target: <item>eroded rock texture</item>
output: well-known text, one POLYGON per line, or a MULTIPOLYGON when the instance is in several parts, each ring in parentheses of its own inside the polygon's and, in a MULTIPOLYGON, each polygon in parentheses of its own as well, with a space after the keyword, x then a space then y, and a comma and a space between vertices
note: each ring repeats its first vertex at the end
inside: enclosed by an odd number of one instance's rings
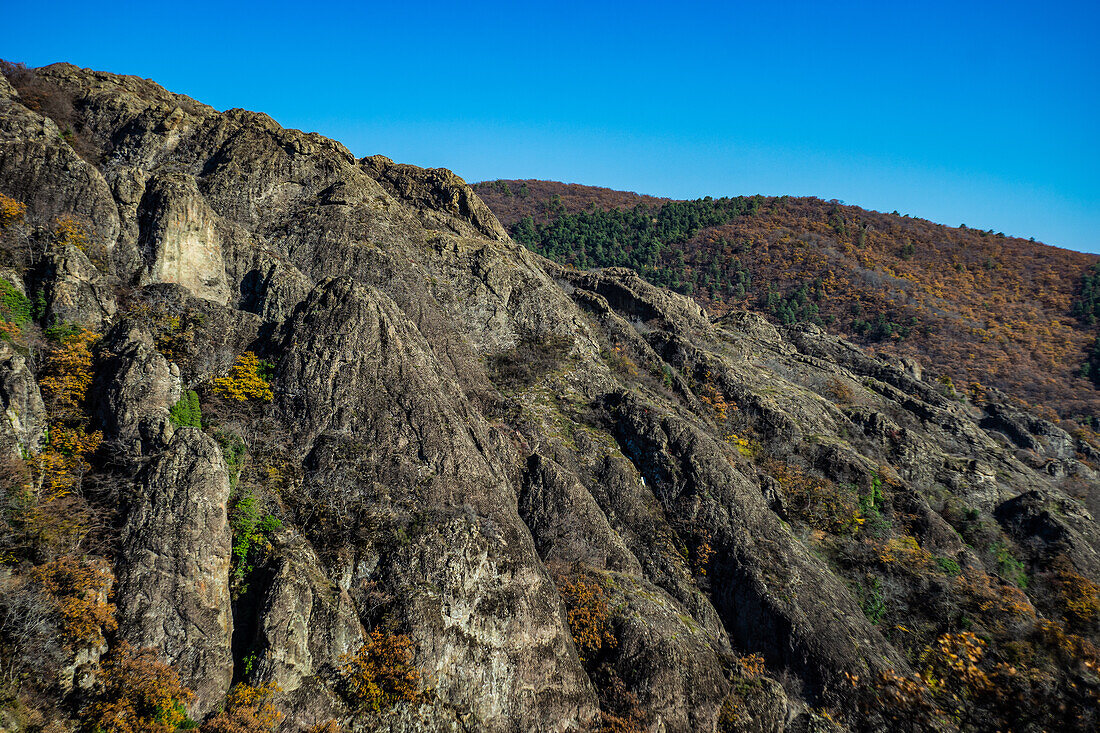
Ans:
MULTIPOLYGON (((29 205, 25 228, 3 235, 42 257, 21 260, 15 275, 43 291, 47 318, 100 331, 88 408, 106 442, 89 475, 101 485, 124 486, 104 512, 122 529, 96 546, 114 563, 119 640, 158 650, 197 694, 190 711, 198 718, 217 710, 232 683, 275 684, 286 731, 336 718, 351 730, 557 731, 606 729, 659 731, 891 729, 878 681, 923 674, 939 637, 972 629, 987 636, 999 660, 1036 673, 1016 692, 1039 710, 1025 725, 1085 730, 1096 724, 1094 675, 1079 657, 1056 669, 1045 646, 1012 660, 1008 641, 1033 638, 1041 618, 1071 624, 1057 595, 1069 573, 1100 583, 1094 447, 992 395, 982 402, 953 399, 921 376, 935 365, 889 364, 810 326, 778 327, 748 312, 712 321, 698 303, 649 285, 630 270, 579 272, 552 265, 512 242, 482 201, 455 174, 356 157, 335 141, 278 126, 267 116, 235 109, 222 113, 144 81, 57 65, 35 71, 37 82, 68 102, 66 126, 21 103, 17 88, 0 87, 0 191, 29 205), (408 638, 422 698, 365 709, 347 696, 340 669, 376 629, 408 638), (268 362, 271 398, 232 400, 218 385, 245 351, 268 362), (108 260, 101 271, 80 248, 52 249, 43 232, 62 214, 80 218, 108 260), (203 414, 190 428, 169 414, 188 390, 196 390, 203 414), (999 596, 1015 599, 1013 626, 990 610, 999 596)), ((41 445, 48 416, 25 358, 0 342, 0 448, 14 458, 41 445)), ((970 695, 963 728, 994 730, 1007 713, 970 695)), ((1067 633, 1095 639, 1093 621, 1076 619, 1067 633)), ((945 713, 930 728, 956 728, 963 715, 945 713)))
POLYGON ((216 709, 231 683, 233 667, 230 642, 233 628, 228 581, 232 537, 226 515, 230 478, 215 441, 195 429, 181 429, 164 452, 150 464, 134 489, 121 538, 117 594, 120 637, 136 647, 157 647, 178 670, 184 683, 196 692, 194 709, 201 714, 216 709))

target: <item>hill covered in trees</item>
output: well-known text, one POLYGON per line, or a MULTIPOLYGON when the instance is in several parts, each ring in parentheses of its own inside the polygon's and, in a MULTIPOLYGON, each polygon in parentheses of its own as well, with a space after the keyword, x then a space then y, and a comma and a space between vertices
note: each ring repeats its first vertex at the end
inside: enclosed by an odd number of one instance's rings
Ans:
POLYGON ((627 265, 652 282, 694 297, 715 316, 740 308, 763 312, 779 323, 812 322, 875 351, 916 358, 950 390, 970 391, 996 387, 1058 416, 1094 428, 1100 412, 1100 396, 1091 377, 1100 378, 1100 351, 1096 347, 1097 273, 1091 268, 1099 258, 989 231, 944 226, 908 216, 875 212, 833 201, 801 197, 749 197, 672 201, 574 184, 513 180, 477 183, 474 187, 515 238, 543 256, 580 268, 627 265))

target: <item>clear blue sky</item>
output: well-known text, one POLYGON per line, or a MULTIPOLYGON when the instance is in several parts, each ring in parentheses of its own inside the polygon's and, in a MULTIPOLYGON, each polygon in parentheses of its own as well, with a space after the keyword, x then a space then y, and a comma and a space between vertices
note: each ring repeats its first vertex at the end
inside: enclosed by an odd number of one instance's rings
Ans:
POLYGON ((285 126, 317 131, 343 142, 357 155, 382 153, 402 162, 451 168, 468 180, 539 177, 683 198, 757 193, 809 195, 1027 237, 1074 249, 1100 252, 1100 2, 910 2, 594 3, 590 2, 488 3, 421 0, 417 3, 173 3, 18 2, 5 7, 0 34, 0 57, 36 66, 63 60, 93 68, 148 77, 221 109, 243 107, 266 112, 285 126))

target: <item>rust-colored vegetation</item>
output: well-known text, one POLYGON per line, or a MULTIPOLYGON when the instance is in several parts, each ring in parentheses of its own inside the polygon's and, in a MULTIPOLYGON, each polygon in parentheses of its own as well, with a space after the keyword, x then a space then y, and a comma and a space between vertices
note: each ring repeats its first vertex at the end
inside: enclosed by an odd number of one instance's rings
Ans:
POLYGON ((377 628, 370 633, 365 644, 355 653, 342 655, 339 673, 341 694, 353 708, 361 712, 379 713, 400 702, 414 703, 422 698, 419 690, 421 678, 420 672, 412 662, 412 640, 405 634, 392 634, 377 628))
POLYGON ((951 376, 955 383, 993 386, 1066 418, 1092 423, 1100 414, 1100 395, 1082 371, 1097 335, 1091 322, 1073 314, 1095 257, 993 232, 941 225, 908 216, 880 213, 815 198, 773 197, 675 202, 602 189, 537 181, 502 181, 477 184, 475 188, 517 240, 553 259, 579 267, 630 266, 655 283, 690 295, 717 315, 732 309, 758 309, 781 323, 812 321, 873 351, 918 358, 927 368, 951 376))

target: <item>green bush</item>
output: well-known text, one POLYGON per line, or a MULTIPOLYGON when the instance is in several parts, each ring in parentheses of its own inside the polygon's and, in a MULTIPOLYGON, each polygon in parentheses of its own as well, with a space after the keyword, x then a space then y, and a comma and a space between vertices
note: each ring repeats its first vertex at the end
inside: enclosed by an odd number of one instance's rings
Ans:
POLYGON ((876 625, 880 623, 887 610, 883 596, 881 579, 876 576, 871 576, 869 584, 864 590, 861 606, 864 613, 867 618, 871 623, 876 625))
POLYGON ((249 491, 239 492, 228 515, 233 535, 231 579, 238 585, 237 592, 242 595, 246 589, 243 583, 251 572, 257 559, 262 558, 263 552, 257 548, 270 541, 270 537, 274 532, 282 527, 282 521, 270 514, 261 515, 254 495, 249 491))
POLYGON ((31 320, 31 301, 14 287, 8 280, 0 278, 0 317, 5 321, 21 327, 31 320))
POLYGON ((935 560, 937 564, 946 575, 953 576, 957 576, 961 573, 961 569, 958 563, 955 559, 947 557, 936 557, 935 560))
POLYGON ((1022 589, 1026 589, 1029 583, 1029 577, 1023 564, 1012 555, 1008 546, 1002 542, 995 542, 990 549, 993 554, 997 564, 999 574, 1022 589))
POLYGON ((49 326, 45 330, 45 335, 48 340, 56 344, 61 344, 71 337, 80 334, 83 329, 81 327, 71 323, 61 323, 49 326))
POLYGON ((184 392, 180 400, 170 408, 170 422, 177 427, 190 427, 201 428, 201 410, 198 395, 193 389, 184 392))
POLYGON ((217 431, 214 436, 220 446, 229 474, 231 487, 236 488, 247 449, 246 445, 241 437, 231 432, 217 431))

